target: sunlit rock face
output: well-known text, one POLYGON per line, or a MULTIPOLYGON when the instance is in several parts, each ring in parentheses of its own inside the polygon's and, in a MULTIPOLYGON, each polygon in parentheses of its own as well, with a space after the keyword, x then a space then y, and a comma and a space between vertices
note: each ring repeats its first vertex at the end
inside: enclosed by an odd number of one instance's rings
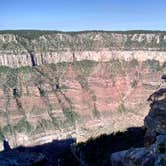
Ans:
POLYGON ((166 32, 140 31, 116 32, 99 32, 101 31, 66 33, 62 32, 48 31, 0 31, 0 64, 3 65, 13 67, 28 66, 32 66, 34 58, 37 65, 52 63, 64 62, 71 62, 75 60, 87 60, 104 61, 108 61, 114 58, 129 60, 135 58, 141 61, 149 59, 155 59, 164 62, 166 59, 165 53, 166 43, 166 32), (33 59, 31 56, 33 52, 33 59))
POLYGON ((125 32, 121 33, 101 32, 88 32, 72 33, 50 32, 35 32, 31 31, 27 32, 22 31, 20 32, 15 31, 13 32, 0 32, 0 120, 1 130, 0 139, 8 138, 11 146, 24 145, 34 145, 72 136, 77 138, 78 141, 82 141, 92 136, 98 135, 104 132, 108 133, 113 131, 122 130, 131 126, 142 126, 144 118, 148 112, 148 108, 146 100, 151 93, 163 85, 160 79, 160 75, 164 73, 166 68, 165 61, 166 56, 164 50, 165 33, 145 32, 125 32))

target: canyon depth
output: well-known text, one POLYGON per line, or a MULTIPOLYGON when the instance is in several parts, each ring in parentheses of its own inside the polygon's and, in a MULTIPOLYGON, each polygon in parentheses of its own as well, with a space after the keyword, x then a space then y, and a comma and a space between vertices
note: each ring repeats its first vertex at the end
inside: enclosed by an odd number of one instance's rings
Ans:
POLYGON ((2 148, 2 141, 7 137, 12 147, 20 145, 36 145, 51 141, 54 139, 63 139, 69 137, 76 137, 78 142, 86 140, 90 137, 99 135, 103 133, 109 133, 115 131, 124 130, 128 127, 139 126, 143 126, 143 121, 149 110, 146 100, 154 91, 162 87, 162 83, 160 77, 166 70, 166 32, 158 31, 136 31, 116 32, 94 31, 72 32, 22 30, 18 31, 0 31, 0 130, 1 150, 2 148))

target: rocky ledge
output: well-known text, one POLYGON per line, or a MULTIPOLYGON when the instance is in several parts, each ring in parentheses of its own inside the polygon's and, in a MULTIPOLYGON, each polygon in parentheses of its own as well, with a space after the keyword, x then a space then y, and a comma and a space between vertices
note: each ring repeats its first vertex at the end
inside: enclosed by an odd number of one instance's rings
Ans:
MULTIPOLYGON (((155 92, 149 97, 148 101, 150 101, 150 110, 149 114, 145 117, 144 123, 147 130, 145 137, 145 147, 139 148, 132 148, 128 150, 123 151, 114 153, 111 156, 111 162, 112 166, 162 166, 166 166, 166 88, 161 88, 161 89, 155 92)), ((161 76, 163 77, 161 78, 165 80, 165 76, 161 76)))

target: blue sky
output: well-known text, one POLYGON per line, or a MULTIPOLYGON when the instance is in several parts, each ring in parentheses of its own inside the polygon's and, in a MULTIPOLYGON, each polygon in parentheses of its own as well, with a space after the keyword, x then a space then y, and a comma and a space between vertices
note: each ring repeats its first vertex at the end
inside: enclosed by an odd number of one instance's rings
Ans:
POLYGON ((124 30, 143 29, 162 30, 166 30, 166 0, 0 0, 0 29, 38 29, 59 30, 68 31, 91 30, 124 30))

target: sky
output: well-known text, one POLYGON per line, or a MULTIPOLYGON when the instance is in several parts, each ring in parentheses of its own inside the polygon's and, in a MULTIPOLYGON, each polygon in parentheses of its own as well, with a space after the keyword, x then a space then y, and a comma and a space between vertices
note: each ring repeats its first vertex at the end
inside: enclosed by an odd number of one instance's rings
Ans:
POLYGON ((156 30, 166 30, 166 0, 0 0, 0 30, 13 29, 30 29, 53 30, 71 31, 92 30, 156 30))

